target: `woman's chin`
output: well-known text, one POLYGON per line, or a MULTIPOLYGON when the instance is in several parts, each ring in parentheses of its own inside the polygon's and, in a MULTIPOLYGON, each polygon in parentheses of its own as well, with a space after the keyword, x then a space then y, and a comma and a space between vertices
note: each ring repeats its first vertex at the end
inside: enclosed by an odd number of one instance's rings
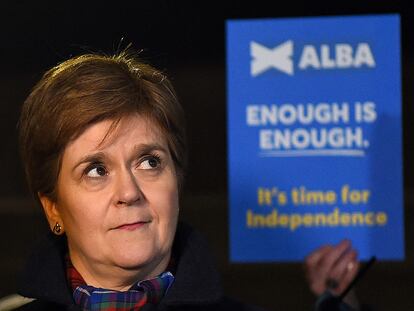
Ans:
POLYGON ((158 266, 162 264, 163 260, 166 256, 161 256, 160 252, 141 251, 136 251, 130 249, 118 252, 114 260, 115 265, 122 268, 126 270, 153 270, 158 268, 158 266))

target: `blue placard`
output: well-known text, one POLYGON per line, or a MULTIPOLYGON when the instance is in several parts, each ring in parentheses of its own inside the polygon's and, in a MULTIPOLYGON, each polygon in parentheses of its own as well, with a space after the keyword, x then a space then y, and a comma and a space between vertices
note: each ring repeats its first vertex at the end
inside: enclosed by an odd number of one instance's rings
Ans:
POLYGON ((363 261, 373 255, 382 260, 403 260, 404 254, 402 183, 402 148, 399 15, 374 15, 366 16, 246 20, 227 21, 228 135, 229 192, 230 198, 230 258, 235 262, 272 261, 299 261, 322 244, 334 244, 345 238, 350 239, 363 261))

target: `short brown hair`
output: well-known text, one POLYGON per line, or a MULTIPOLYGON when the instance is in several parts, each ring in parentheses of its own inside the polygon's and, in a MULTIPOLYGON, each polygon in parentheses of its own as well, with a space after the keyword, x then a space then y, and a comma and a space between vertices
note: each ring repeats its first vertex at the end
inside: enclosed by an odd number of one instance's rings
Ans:
POLYGON ((185 131, 183 111, 170 82, 163 73, 140 61, 132 53, 123 52, 112 56, 88 54, 69 59, 46 72, 25 101, 22 108, 19 124, 19 138, 22 160, 29 187, 36 199, 39 193, 56 201, 56 186, 61 164, 62 155, 67 144, 78 137, 86 128, 95 123, 109 119, 117 123, 123 117, 134 112, 149 118, 156 123, 166 138, 176 168, 178 183, 182 185, 186 158, 185 131))

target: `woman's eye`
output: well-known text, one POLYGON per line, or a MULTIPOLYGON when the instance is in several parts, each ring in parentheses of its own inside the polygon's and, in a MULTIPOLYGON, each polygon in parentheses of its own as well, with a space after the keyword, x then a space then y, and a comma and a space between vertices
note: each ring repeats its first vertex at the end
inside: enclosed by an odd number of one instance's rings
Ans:
POLYGON ((148 170, 155 169, 159 167, 160 163, 160 159, 156 157, 149 157, 141 162, 139 166, 139 169, 148 170))
POLYGON ((95 178, 106 176, 108 172, 107 171, 104 166, 95 166, 88 169, 86 174, 88 177, 95 178))

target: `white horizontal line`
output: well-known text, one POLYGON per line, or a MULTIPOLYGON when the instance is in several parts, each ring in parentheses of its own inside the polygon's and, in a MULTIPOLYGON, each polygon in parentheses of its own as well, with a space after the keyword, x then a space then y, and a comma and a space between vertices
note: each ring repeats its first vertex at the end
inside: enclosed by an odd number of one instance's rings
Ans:
POLYGON ((294 150, 272 151, 264 151, 259 153, 259 157, 298 157, 319 156, 338 156, 357 157, 361 157, 365 156, 365 151, 361 150, 351 149, 320 149, 318 150, 294 150))

